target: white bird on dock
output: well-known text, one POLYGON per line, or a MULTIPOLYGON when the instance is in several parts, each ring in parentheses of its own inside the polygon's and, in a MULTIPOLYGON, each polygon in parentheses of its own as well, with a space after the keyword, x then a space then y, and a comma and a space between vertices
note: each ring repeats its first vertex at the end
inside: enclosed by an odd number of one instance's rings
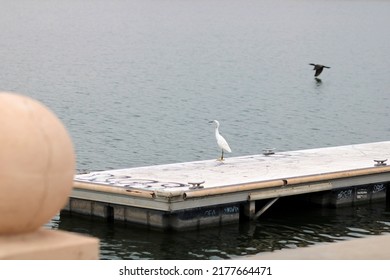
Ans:
POLYGON ((215 123, 216 125, 215 131, 215 135, 217 142, 218 145, 222 152, 220 160, 223 161, 224 159, 224 151, 231 153, 231 149, 229 146, 229 145, 225 139, 222 135, 220 135, 219 131, 219 127, 220 125, 218 121, 216 120, 214 120, 209 122, 210 123, 215 123))

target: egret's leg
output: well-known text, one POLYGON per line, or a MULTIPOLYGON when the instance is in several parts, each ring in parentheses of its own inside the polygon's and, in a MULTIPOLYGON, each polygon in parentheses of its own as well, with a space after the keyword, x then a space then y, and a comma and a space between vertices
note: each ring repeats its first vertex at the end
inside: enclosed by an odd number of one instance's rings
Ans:
POLYGON ((224 159, 224 152, 222 148, 221 161, 225 160, 224 159))

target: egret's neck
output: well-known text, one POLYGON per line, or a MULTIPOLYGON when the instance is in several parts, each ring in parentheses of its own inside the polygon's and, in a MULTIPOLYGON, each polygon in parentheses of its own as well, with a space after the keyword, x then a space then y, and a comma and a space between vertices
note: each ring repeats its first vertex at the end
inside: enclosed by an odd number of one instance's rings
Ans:
POLYGON ((219 129, 218 124, 215 129, 215 134, 218 135, 219 133, 219 129))

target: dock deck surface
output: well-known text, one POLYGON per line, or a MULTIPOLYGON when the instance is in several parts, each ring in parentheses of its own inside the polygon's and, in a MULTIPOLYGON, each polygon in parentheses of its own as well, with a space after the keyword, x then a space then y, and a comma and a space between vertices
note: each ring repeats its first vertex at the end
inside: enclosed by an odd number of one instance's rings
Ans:
MULTIPOLYGON (((269 182, 291 178, 296 178, 360 170, 370 168, 375 168, 376 160, 386 160, 390 151, 390 141, 382 142, 323 148, 284 152, 276 152, 271 155, 255 155, 227 158, 222 162, 215 159, 210 160, 150 166, 93 172, 75 176, 75 183, 80 182, 90 184, 104 185, 159 192, 192 191, 190 183, 205 182, 200 185, 205 189, 235 185, 241 185, 250 183, 269 182)), ((390 170, 388 165, 377 167, 390 170)))

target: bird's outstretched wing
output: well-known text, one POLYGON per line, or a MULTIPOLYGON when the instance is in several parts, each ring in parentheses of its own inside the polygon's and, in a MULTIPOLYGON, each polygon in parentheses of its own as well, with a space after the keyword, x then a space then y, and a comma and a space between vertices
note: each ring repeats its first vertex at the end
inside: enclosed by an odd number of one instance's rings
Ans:
POLYGON ((314 75, 315 77, 319 76, 322 72, 324 68, 330 68, 330 67, 319 64, 310 63, 308 64, 314 66, 313 70, 315 70, 315 74, 314 75))

